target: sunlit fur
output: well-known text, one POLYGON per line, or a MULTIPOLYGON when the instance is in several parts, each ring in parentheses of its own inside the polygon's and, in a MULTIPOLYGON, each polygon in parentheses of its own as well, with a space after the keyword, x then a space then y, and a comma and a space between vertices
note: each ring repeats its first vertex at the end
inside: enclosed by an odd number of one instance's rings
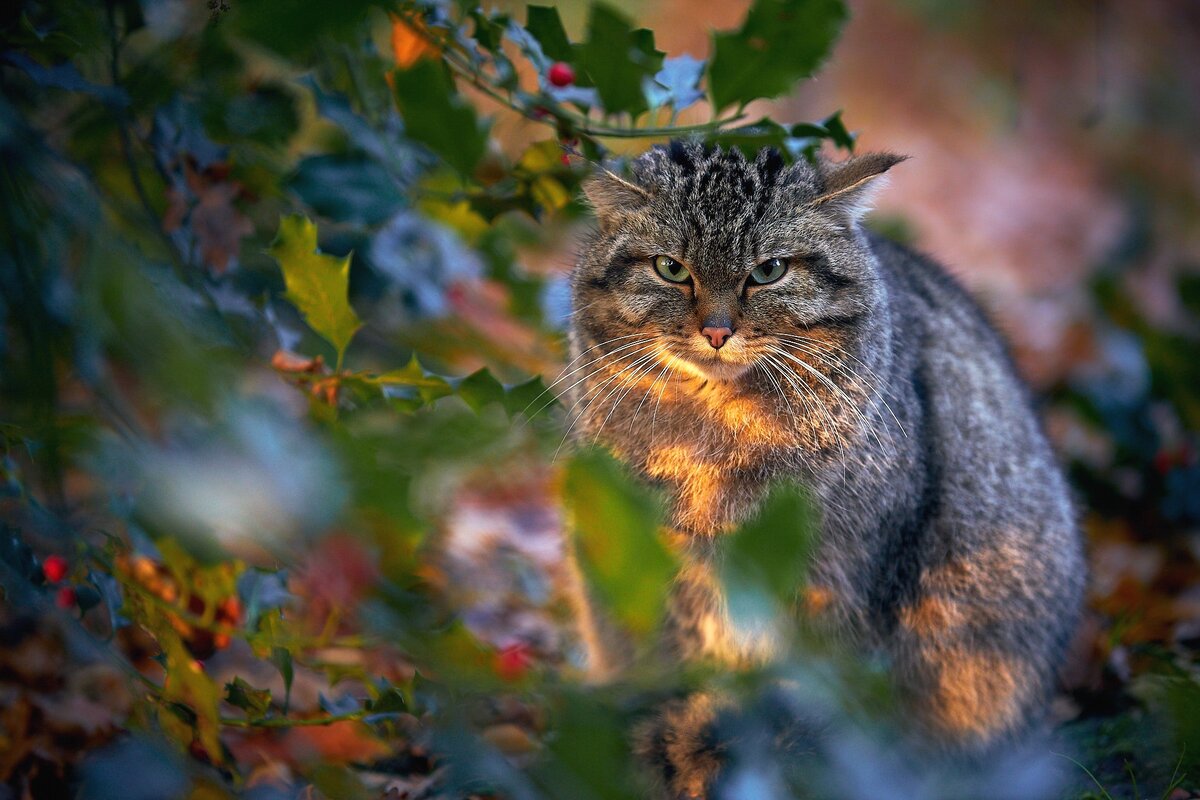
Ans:
POLYGON ((679 583, 670 617, 680 652, 738 663, 759 656, 761 641, 741 653, 714 582, 703 576, 720 533, 751 513, 766 487, 780 477, 798 479, 813 489, 822 510, 821 538, 809 581, 822 592, 821 614, 841 636, 889 655, 896 676, 913 698, 917 724, 931 741, 978 752, 1026 730, 1044 706, 1079 608, 1084 574, 1079 537, 1064 480, 998 335, 968 296, 932 261, 864 231, 858 223, 872 180, 900 159, 885 155, 866 155, 838 164, 785 164, 771 151, 749 161, 739 153, 678 141, 638 157, 627 180, 602 170, 584 187, 600 222, 573 274, 572 361, 558 386, 568 399, 570 435, 580 442, 600 442, 673 498, 673 526, 693 538, 692 559, 679 583), (788 260, 788 273, 773 285, 746 286, 746 275, 773 256, 788 260), (672 284, 656 274, 651 260, 662 253, 690 269, 692 285, 672 284), (728 320, 735 333, 720 350, 713 349, 699 331, 708 319, 728 320))

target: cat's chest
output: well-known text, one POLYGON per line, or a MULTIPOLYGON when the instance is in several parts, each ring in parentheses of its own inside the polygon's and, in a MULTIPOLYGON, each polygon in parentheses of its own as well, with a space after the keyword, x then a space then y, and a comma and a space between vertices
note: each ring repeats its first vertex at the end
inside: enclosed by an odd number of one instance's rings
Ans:
POLYGON ((711 398, 688 397, 677 400, 654 425, 643 429, 635 439, 618 445, 621 456, 653 481, 667 487, 675 501, 675 524, 694 530, 712 530, 731 524, 743 517, 771 477, 786 467, 797 445, 794 435, 758 399, 718 396, 711 398))

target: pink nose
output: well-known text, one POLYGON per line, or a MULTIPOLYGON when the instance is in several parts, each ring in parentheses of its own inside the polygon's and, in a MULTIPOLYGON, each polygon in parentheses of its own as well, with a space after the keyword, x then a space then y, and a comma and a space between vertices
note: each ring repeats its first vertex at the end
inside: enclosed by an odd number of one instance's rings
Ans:
POLYGON ((707 338, 711 346, 715 349, 721 348, 733 333, 732 329, 728 327, 704 327, 701 331, 702 335, 707 338))

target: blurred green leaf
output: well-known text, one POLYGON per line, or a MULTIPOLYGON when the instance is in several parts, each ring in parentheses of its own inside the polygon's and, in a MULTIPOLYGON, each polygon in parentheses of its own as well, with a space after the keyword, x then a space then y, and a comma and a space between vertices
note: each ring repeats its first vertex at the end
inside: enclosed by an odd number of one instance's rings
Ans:
POLYGON ((815 512, 806 492, 796 486, 779 486, 772 491, 755 516, 727 537, 725 558, 722 564, 722 575, 728 585, 762 587, 785 606, 790 605, 799 590, 803 587, 816 534, 815 512))
POLYGON ((717 111, 733 105, 742 106, 755 99, 776 97, 792 90, 798 80, 810 76, 827 56, 849 14, 842 0, 755 0, 741 28, 735 32, 717 33, 713 35, 713 55, 709 69, 709 88, 717 111))
POLYGON ((278 233, 269 251, 281 267, 287 288, 286 297, 300 310, 310 327, 335 347, 339 367, 347 346, 362 324, 348 301, 350 256, 339 258, 321 254, 317 247, 317 228, 309 219, 301 215, 291 215, 281 219, 278 233))
POLYGON ((251 719, 261 718, 266 715, 271 703, 271 693, 269 689, 256 689, 240 677, 235 677, 233 681, 225 684, 226 694, 225 701, 235 707, 246 711, 251 719))
POLYGON ((369 226, 378 224, 388 218, 408 201, 398 185, 379 164, 364 155, 321 155, 303 159, 286 182, 286 186, 297 193, 305 203, 320 215, 334 221, 355 223, 369 226))
POLYGON ((610 699, 601 694, 576 693, 565 693, 554 712, 553 723, 555 734, 550 744, 552 759, 544 759, 537 764, 535 772, 551 797, 587 798, 591 800, 631 800, 644 795, 634 783, 628 766, 630 758, 625 722, 615 710, 610 699))
POLYGON ((675 573, 676 563, 659 536, 660 508, 648 490, 633 483, 615 460, 599 451, 592 450, 575 455, 567 466, 564 478, 564 500, 572 516, 576 549, 582 566, 604 604, 633 634, 644 635, 652 631, 660 621, 667 590, 675 573))
POLYGON ((409 68, 393 72, 393 86, 408 136, 428 147, 463 176, 469 176, 485 152, 488 135, 486 127, 479 122, 472 106, 458 94, 445 66, 441 62, 430 59, 420 59, 409 68))
POLYGON ((474 410, 478 412, 488 405, 495 403, 503 403, 505 396, 505 391, 502 385, 485 367, 462 379, 456 388, 457 394, 474 410))
POLYGON ((553 7, 530 5, 527 8, 527 19, 526 28, 537 40, 546 56, 556 61, 569 62, 573 60, 574 54, 557 9, 553 7))
POLYGON ((286 714, 290 705, 290 698, 294 675, 293 657, 290 651, 284 647, 274 646, 270 654, 270 661, 279 671, 284 683, 285 693, 283 711, 286 714))

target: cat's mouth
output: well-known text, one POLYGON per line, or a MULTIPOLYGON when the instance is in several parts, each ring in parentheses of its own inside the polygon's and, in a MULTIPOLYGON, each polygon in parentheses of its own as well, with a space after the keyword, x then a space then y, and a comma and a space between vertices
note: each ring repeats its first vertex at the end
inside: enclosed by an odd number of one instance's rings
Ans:
POLYGON ((703 344, 692 342, 676 359, 680 368, 696 377, 708 380, 731 381, 738 379, 753 367, 757 359, 742 343, 732 339, 719 349, 715 349, 702 339, 703 344))

